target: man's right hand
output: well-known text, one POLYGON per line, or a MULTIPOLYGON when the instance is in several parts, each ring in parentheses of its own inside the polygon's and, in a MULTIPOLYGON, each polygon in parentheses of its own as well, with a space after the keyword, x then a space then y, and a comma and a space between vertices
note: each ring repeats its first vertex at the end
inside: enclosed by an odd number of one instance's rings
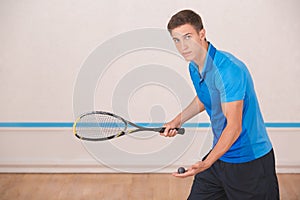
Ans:
POLYGON ((173 120, 169 122, 164 125, 165 129, 166 130, 162 133, 159 134, 162 136, 169 137, 173 137, 179 132, 175 129, 177 128, 180 128, 181 126, 181 125, 178 121, 177 123, 175 118, 174 120, 173 120))

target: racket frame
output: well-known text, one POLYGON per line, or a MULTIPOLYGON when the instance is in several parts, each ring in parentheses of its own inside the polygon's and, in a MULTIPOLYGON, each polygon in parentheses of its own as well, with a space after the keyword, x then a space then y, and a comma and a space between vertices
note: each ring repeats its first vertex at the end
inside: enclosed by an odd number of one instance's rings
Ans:
MULTIPOLYGON (((115 114, 109 112, 103 111, 91 111, 93 112, 88 112, 81 115, 76 119, 73 125, 73 132, 76 137, 82 140, 93 141, 101 141, 110 140, 118 137, 136 132, 143 131, 149 131, 160 132, 160 133, 164 132, 164 127, 155 128, 145 127, 140 126, 121 117, 115 114), (76 127, 78 122, 84 117, 88 115, 106 115, 114 117, 120 120, 124 123, 125 126, 124 130, 114 135, 106 137, 100 138, 89 138, 81 136, 78 134, 77 133, 76 127), (135 127, 136 129, 131 130, 127 130, 128 126, 129 125, 135 127)), ((179 128, 182 129, 177 133, 181 134, 184 134, 184 130, 183 128, 179 128)), ((179 130, 178 128, 175 129, 179 130)))

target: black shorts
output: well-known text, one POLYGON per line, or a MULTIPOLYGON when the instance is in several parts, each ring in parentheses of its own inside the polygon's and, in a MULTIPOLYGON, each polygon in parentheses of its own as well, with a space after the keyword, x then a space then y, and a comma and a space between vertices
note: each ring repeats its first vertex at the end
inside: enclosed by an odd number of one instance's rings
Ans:
POLYGON ((196 175, 194 180, 188 200, 213 200, 217 199, 224 200, 228 199, 229 200, 275 200, 279 199, 279 191, 277 178, 275 170, 275 162, 273 150, 270 151, 270 152, 262 157, 250 162, 236 164, 228 163, 218 160, 208 169, 196 175))

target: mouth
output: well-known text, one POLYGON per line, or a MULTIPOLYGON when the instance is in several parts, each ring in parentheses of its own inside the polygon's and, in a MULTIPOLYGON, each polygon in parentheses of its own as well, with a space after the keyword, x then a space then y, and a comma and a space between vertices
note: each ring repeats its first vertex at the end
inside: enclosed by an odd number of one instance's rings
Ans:
POLYGON ((189 52, 184 52, 181 54, 185 57, 189 56, 192 52, 191 51, 189 52))

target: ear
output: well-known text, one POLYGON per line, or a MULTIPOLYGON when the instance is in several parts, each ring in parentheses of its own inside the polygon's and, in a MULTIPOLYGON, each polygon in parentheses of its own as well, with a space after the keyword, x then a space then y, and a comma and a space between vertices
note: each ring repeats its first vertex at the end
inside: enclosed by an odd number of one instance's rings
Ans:
POLYGON ((201 41, 205 41, 206 39, 206 30, 204 28, 200 30, 199 33, 199 34, 201 41))

